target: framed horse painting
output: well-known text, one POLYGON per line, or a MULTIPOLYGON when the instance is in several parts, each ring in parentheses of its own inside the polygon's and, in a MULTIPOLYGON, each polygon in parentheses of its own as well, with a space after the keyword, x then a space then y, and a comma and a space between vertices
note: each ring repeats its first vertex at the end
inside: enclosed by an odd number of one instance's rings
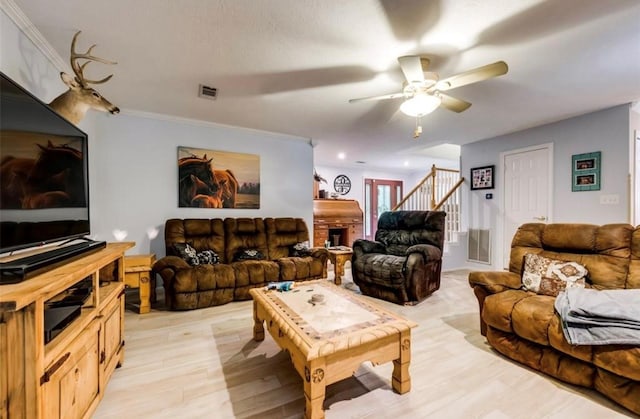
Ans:
POLYGON ((221 208, 260 209, 260 159, 259 155, 210 150, 180 146, 178 150, 178 207, 221 208))

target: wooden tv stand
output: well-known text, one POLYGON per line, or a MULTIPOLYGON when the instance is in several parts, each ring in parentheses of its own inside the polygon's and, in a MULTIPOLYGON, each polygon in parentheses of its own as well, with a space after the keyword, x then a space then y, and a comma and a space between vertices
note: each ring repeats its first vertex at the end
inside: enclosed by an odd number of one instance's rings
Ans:
POLYGON ((0 418, 48 418, 69 417, 73 418, 90 417, 103 396, 105 387, 112 373, 124 360, 123 320, 124 308, 124 254, 134 243, 109 243, 106 248, 71 261, 20 283, 0 286, 0 418), (49 342, 45 344, 44 331, 45 302, 59 299, 69 288, 88 277, 92 280, 93 291, 82 307, 81 314, 49 342))

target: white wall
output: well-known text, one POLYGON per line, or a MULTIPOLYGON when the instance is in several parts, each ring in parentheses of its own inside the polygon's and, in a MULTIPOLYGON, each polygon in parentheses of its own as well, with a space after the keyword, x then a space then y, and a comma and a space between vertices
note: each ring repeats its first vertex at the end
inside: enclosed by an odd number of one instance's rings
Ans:
POLYGON ((42 100, 48 102, 67 89, 60 79, 59 71, 27 37, 22 33, 11 19, 2 11, 0 15, 0 70, 23 87, 42 100))
MULTIPOLYGON (((116 116, 90 111, 79 126, 89 135, 90 208, 92 234, 96 239, 114 241, 113 229, 128 231, 126 240, 137 242, 130 254, 155 252, 158 256, 164 255, 163 225, 167 218, 282 217, 303 217, 312 235, 313 205, 313 150, 308 139, 195 121, 191 121, 125 111, 116 116), (256 154, 260 155, 261 187, 260 209, 254 210, 178 208, 177 146, 184 146, 256 154), (150 239, 147 232, 149 228, 160 230, 155 239, 150 239)), ((42 52, 8 16, 4 10, 0 13, 1 53, 0 70, 47 103, 66 89, 59 77, 59 60, 42 52)), ((117 98, 109 98, 117 104, 117 98)))
MULTIPOLYGON (((335 192, 333 184, 335 178, 341 174, 348 176, 351 181, 351 189, 349 193, 345 195, 341 195, 340 198, 347 199, 353 199, 359 201, 361 208, 364 209, 364 179, 369 178, 391 180, 398 180, 403 182, 403 191, 408 192, 415 186, 416 172, 407 173, 351 168, 345 168, 326 166, 315 166, 316 172, 328 182, 320 184, 320 189, 324 189, 331 193, 335 192)), ((420 174, 419 178, 425 175, 429 169, 425 169, 424 173, 420 174)))
MULTIPOLYGON (((461 165, 463 174, 468 174, 471 167, 495 164, 498 177, 503 171, 499 157, 501 152, 547 143, 553 143, 553 160, 554 188, 552 194, 553 204, 551 222, 606 224, 630 222, 629 212, 630 202, 628 179, 630 173, 629 156, 629 105, 615 107, 530 129, 465 145, 461 148, 461 165), (601 191, 571 192, 571 155, 587 152, 602 151, 601 191), (616 205, 600 205, 600 195, 618 194, 620 203, 616 205)), ((493 233, 500 231, 502 190, 494 188, 492 201, 484 199, 485 191, 470 191, 467 180, 462 191, 462 228, 489 228, 492 232, 492 270, 501 265, 498 259, 502 238, 493 233)), ((487 269, 487 265, 468 263, 472 268, 487 269)), ((502 183, 498 178, 497 185, 502 183)), ((466 252, 466 247, 460 250, 466 252)))
POLYGON ((640 102, 636 102, 631 106, 630 113, 630 127, 629 125, 630 141, 629 158, 632 175, 632 181, 630 186, 631 194, 636 199, 632 199, 630 203, 631 205, 630 212, 632 215, 632 224, 636 225, 640 224, 640 102))

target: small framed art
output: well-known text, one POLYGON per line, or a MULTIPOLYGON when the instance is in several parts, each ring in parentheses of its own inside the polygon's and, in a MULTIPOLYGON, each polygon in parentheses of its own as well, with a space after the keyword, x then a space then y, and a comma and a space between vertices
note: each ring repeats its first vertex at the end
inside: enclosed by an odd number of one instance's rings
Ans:
POLYGON ((471 190, 490 189, 494 189, 494 174, 495 168, 494 164, 489 166, 486 166, 474 168, 471 169, 471 190))
POLYGON ((574 155, 572 157, 572 191, 596 191, 601 189, 600 183, 601 163, 601 151, 574 155))

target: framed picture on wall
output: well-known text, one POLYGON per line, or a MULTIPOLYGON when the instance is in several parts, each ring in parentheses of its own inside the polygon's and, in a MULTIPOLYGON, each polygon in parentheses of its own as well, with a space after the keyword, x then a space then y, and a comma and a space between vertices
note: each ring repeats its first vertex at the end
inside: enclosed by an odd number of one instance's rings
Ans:
POLYGON ((474 168, 471 169, 471 190, 492 189, 494 188, 494 172, 495 168, 494 164, 489 166, 486 166, 474 168))
POLYGON ((572 191, 596 191, 601 189, 600 183, 601 161, 601 152, 595 152, 573 155, 572 158, 572 191))
POLYGON ((260 209, 260 155, 194 148, 179 146, 177 163, 178 169, 178 207, 213 208, 260 209))

